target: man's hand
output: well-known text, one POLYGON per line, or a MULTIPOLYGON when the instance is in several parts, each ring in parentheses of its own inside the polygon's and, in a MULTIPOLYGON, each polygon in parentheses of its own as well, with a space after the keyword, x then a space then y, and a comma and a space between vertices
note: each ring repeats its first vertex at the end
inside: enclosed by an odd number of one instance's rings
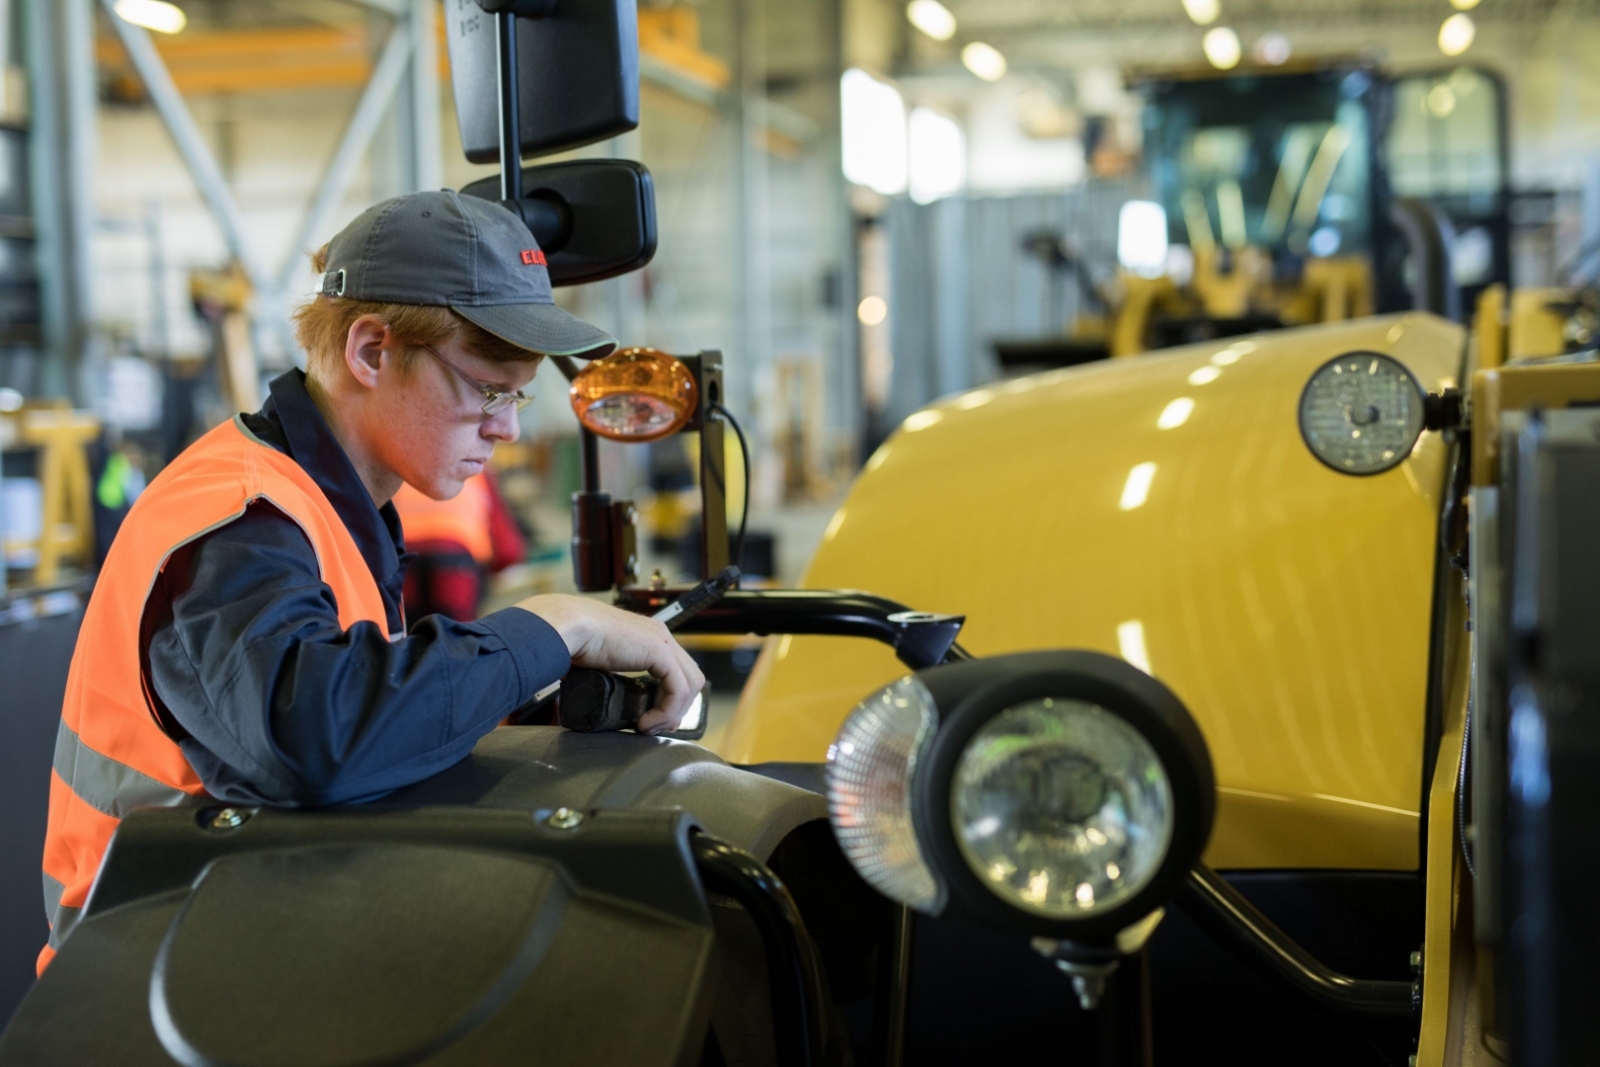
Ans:
POLYGON ((656 734, 676 730, 706 680, 695 663, 660 622, 579 596, 548 594, 529 598, 515 605, 546 620, 565 641, 574 665, 610 671, 646 671, 660 682, 659 704, 640 718, 637 728, 640 733, 656 734))

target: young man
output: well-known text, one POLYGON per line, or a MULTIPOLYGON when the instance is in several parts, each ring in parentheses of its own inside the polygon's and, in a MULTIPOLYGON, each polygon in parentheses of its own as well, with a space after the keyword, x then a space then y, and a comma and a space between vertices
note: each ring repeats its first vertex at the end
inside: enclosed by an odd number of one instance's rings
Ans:
POLYGON ((544 354, 599 356, 615 346, 610 337, 555 307, 543 258, 522 222, 498 205, 446 191, 398 197, 367 210, 315 257, 322 292, 296 314, 309 368, 278 377, 262 410, 223 424, 182 453, 142 493, 112 545, 87 609, 73 658, 54 764, 43 872, 51 937, 38 962, 41 972, 75 922, 117 823, 133 807, 219 801, 253 805, 316 806, 375 798, 441 771, 466 756, 480 737, 575 665, 650 672, 662 681, 662 700, 640 723, 650 733, 675 728, 704 681, 693 663, 660 623, 580 597, 541 595, 468 624, 432 616, 407 624, 400 604, 406 561, 401 527, 390 500, 403 482, 436 499, 448 498, 485 465, 497 441, 515 440, 525 388, 544 354))

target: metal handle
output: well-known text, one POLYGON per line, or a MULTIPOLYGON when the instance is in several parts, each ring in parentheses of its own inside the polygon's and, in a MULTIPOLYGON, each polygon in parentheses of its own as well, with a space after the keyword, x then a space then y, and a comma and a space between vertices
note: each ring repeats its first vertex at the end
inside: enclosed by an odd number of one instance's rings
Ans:
POLYGON ((801 916, 787 888, 772 870, 746 851, 706 834, 695 834, 690 842, 704 887, 731 897, 745 908, 760 933, 766 951, 771 991, 777 1061, 780 1067, 808 1067, 819 1062, 824 1043, 821 1014, 825 989, 815 956, 810 952, 801 916))
POLYGON ((1292 939, 1214 871, 1200 863, 1190 873, 1186 886, 1176 902, 1195 920, 1265 978, 1296 993, 1312 1007, 1341 1017, 1410 1018, 1420 1009, 1420 987, 1409 982, 1353 979, 1330 969, 1292 939))

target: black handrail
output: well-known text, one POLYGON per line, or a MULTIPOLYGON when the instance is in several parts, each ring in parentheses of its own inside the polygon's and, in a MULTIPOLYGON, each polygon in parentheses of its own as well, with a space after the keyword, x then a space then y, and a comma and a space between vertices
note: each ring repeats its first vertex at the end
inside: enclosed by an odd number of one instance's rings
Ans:
POLYGON ((1206 865, 1197 864, 1176 902, 1186 913, 1269 981, 1289 988, 1312 1007, 1340 1017, 1410 1018, 1420 1010, 1420 986, 1402 981, 1353 979, 1330 969, 1284 933, 1242 895, 1206 865))
MULTIPOLYGON (((678 626, 677 633, 722 634, 806 634, 871 638, 893 647, 899 659, 915 671, 953 660, 972 658, 955 642, 966 616, 917 612, 886 598, 852 590, 776 590, 730 590, 719 601, 678 626)), ((617 592, 617 605, 633 611, 650 614, 687 590, 682 588, 658 590, 631 586, 617 592)))
POLYGON ((752 854, 711 836, 698 833, 691 838, 691 845, 704 888, 733 898, 747 911, 761 936, 766 952, 771 993, 777 1062, 782 1067, 810 1067, 819 1063, 825 1040, 822 1031, 824 985, 815 955, 810 951, 800 913, 787 888, 774 872, 752 854))

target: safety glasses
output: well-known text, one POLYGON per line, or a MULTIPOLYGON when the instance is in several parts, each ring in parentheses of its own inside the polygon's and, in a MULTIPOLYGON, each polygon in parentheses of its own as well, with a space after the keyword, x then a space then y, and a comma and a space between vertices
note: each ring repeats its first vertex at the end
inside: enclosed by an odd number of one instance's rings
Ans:
POLYGON ((519 391, 510 393, 501 391, 479 381, 460 369, 431 346, 426 344, 418 344, 466 382, 485 399, 481 409, 484 416, 492 416, 514 407, 518 412, 534 398, 519 391))

